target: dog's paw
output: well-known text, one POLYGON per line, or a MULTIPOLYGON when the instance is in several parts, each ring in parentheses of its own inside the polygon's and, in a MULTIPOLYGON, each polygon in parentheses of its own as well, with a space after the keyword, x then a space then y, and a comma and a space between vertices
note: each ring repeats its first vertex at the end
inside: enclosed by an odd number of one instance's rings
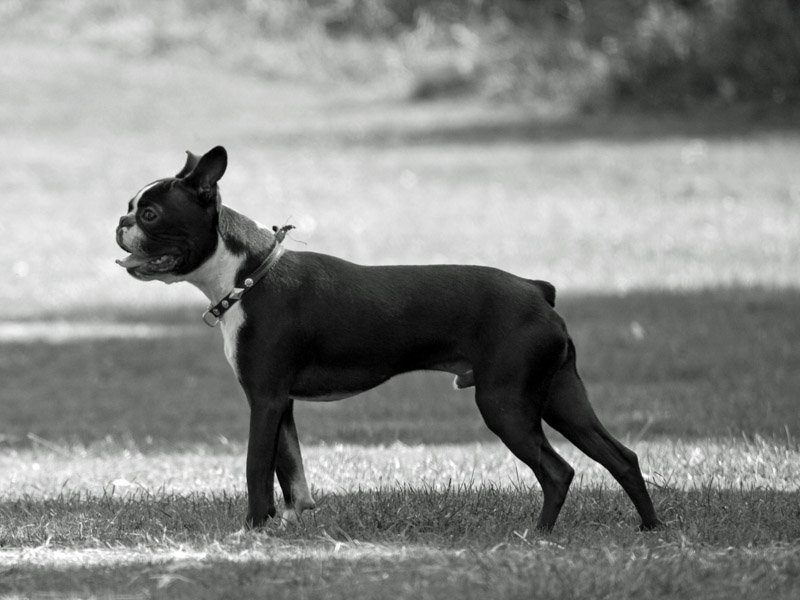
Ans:
POLYGON ((274 506, 265 511, 259 511, 259 516, 255 516, 256 514, 253 510, 249 510, 245 520, 245 529, 256 530, 266 527, 276 516, 276 510, 274 506))
POLYGON ((277 518, 279 528, 284 529, 288 527, 296 525, 300 522, 300 517, 297 513, 293 508, 285 508, 280 514, 277 518))
POLYGON ((667 529, 667 525, 657 518, 654 522, 649 523, 645 524, 644 522, 639 525, 639 532, 654 532, 661 531, 667 529))
POLYGON ((307 510, 314 510, 316 505, 312 498, 305 500, 299 500, 295 501, 294 506, 287 506, 277 518, 280 527, 284 528, 290 525, 295 525, 301 522, 303 512, 307 510))

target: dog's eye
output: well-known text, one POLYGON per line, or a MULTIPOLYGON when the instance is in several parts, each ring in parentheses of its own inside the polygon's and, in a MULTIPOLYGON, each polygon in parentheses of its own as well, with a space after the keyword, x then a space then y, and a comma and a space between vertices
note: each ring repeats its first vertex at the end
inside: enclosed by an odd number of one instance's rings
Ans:
POLYGON ((146 222, 152 222, 156 220, 158 216, 156 212, 150 208, 146 208, 141 215, 141 219, 146 222))

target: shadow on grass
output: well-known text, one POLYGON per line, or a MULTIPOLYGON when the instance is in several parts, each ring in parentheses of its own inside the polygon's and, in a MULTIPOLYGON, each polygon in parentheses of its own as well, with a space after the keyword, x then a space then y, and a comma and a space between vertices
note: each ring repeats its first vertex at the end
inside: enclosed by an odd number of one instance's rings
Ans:
MULTIPOLYGON (((686 293, 642 292, 620 296, 588 295, 559 297, 558 306, 577 344, 579 367, 599 416, 616 435, 637 439, 655 435, 711 436, 747 433, 794 438, 800 431, 800 414, 795 407, 800 388, 800 321, 796 317, 800 291, 734 288, 686 293)), ((120 315, 114 323, 155 323, 155 333, 147 336, 86 336, 76 340, 0 340, 1 405, 0 442, 25 445, 28 432, 51 441, 87 444, 109 437, 137 442, 190 443, 220 439, 245 440, 247 433, 248 405, 223 355, 218 331, 200 325, 193 309, 183 316, 176 312, 120 315), (172 327, 159 336, 158 324, 172 327)), ((495 439, 481 421, 469 390, 454 392, 449 375, 419 373, 403 376, 361 396, 338 403, 298 403, 295 410, 303 442, 389 443, 398 439, 407 443, 452 443, 495 439)))
POLYGON ((393 598, 403 599, 456 597, 464 599, 507 598, 661 598, 681 600, 688 597, 739 598, 778 600, 796 598, 796 554, 785 548, 768 553, 731 549, 725 553, 704 548, 696 549, 665 548, 650 558, 637 552, 625 554, 616 548, 594 547, 590 557, 589 551, 534 550, 525 552, 502 549, 491 552, 435 552, 406 547, 390 552, 382 548, 357 548, 347 544, 336 553, 327 549, 315 555, 284 560, 267 551, 240 558, 168 559, 130 565, 110 566, 15 567, 2 589, 34 599, 81 597, 91 591, 91 597, 122 598, 126 600, 248 598, 306 598, 310 600, 393 598))

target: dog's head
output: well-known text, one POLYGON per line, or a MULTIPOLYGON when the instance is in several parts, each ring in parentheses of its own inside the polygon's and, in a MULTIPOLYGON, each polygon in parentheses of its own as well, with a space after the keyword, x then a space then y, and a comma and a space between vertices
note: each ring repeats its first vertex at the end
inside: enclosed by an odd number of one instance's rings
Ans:
POLYGON ((185 166, 176 176, 158 180, 142 188, 128 204, 128 213, 120 219, 116 232, 117 243, 131 255, 116 262, 137 279, 171 282, 179 280, 199 267, 217 249, 217 226, 220 198, 217 184, 227 168, 227 153, 223 147, 217 146, 201 157, 188 152, 185 166))

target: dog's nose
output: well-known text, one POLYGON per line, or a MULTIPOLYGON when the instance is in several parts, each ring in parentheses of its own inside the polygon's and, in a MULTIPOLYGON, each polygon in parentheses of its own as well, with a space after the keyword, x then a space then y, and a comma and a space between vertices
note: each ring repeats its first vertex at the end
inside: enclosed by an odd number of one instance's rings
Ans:
POLYGON ((129 227, 135 224, 135 217, 130 215, 126 215, 121 217, 119 222, 118 229, 124 227, 129 227))

